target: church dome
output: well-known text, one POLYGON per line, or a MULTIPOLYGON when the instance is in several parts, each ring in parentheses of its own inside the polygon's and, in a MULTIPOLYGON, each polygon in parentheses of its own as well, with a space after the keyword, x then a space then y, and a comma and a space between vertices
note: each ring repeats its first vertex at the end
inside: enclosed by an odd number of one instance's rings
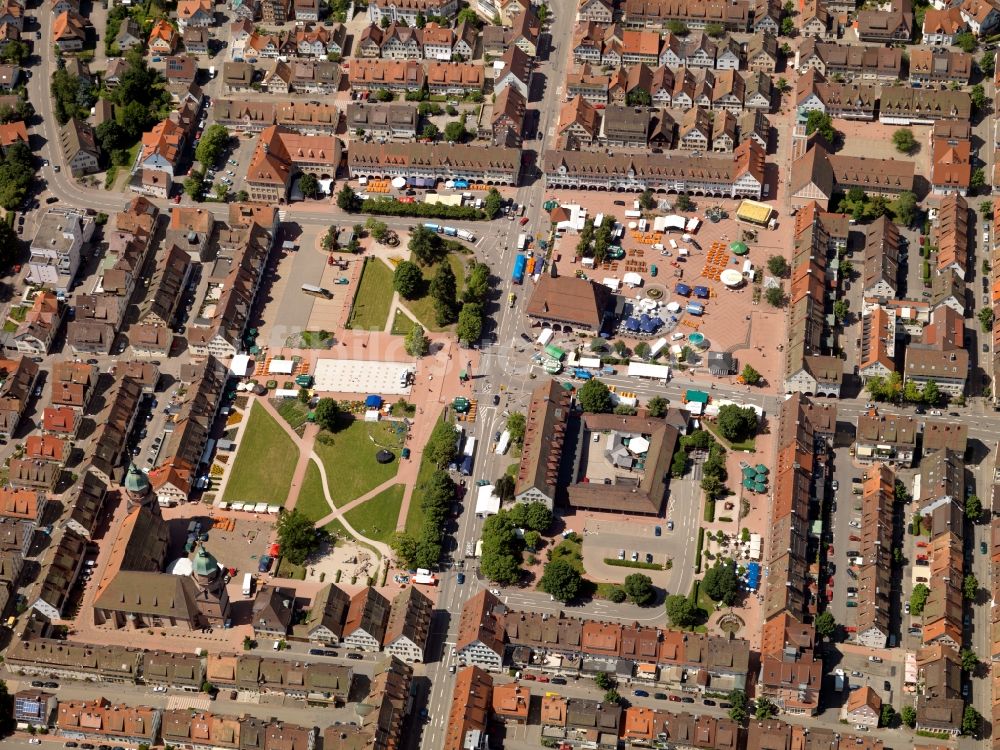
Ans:
POLYGON ((126 492, 133 496, 140 497, 146 494, 150 488, 148 477, 133 463, 131 463, 128 470, 125 480, 124 485, 126 492))
POLYGON ((195 576, 204 577, 211 577, 218 574, 219 568, 218 562, 211 553, 202 546, 198 551, 193 562, 193 572, 195 576))

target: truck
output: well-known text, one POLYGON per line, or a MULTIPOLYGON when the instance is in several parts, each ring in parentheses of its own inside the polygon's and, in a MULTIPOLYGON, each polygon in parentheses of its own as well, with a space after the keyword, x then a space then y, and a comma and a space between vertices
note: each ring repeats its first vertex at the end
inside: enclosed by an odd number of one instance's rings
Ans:
POLYGON ((536 257, 532 255, 527 261, 526 274, 529 276, 533 275, 535 271, 536 261, 536 257))
POLYGON ((442 231, 445 236, 454 237, 458 237, 458 230, 455 228, 447 226, 442 227, 442 231))
POLYGON ((461 239, 470 242, 475 242, 477 238, 474 234, 466 230, 462 229, 457 229, 457 236, 461 239))
POLYGON ((427 574, 418 574, 411 577, 411 582, 415 584, 435 586, 437 583, 437 579, 433 575, 427 574))
POLYGON ((517 246, 517 250, 522 252, 526 249, 527 245, 527 236, 524 232, 518 235, 517 246))
POLYGON ((517 284, 523 284, 527 260, 523 254, 518 254, 515 259, 512 275, 512 281, 517 284))
POLYGON ((424 228, 437 233, 441 233, 441 229, 438 224, 431 223, 424 223, 424 228))
POLYGON ((252 573, 248 572, 244 575, 242 587, 242 594, 244 597, 248 597, 252 595, 253 585, 253 577, 252 573))
POLYGON ((476 442, 476 437, 471 435, 470 435, 466 441, 463 451, 463 456, 470 457, 474 456, 475 452, 476 442))
POLYGON ((463 476, 471 476, 473 468, 473 456, 469 455, 463 457, 460 466, 460 471, 463 476))
POLYGON ((295 377, 295 384, 299 386, 304 388, 308 388, 312 386, 313 382, 313 376, 308 374, 301 374, 295 377))
POLYGON ((214 78, 216 75, 216 70, 215 66, 210 66, 209 70, 209 74, 210 78, 214 78))
POLYGON ((573 377, 582 380, 588 380, 592 379, 592 375, 587 369, 579 368, 575 368, 573 371, 573 377))

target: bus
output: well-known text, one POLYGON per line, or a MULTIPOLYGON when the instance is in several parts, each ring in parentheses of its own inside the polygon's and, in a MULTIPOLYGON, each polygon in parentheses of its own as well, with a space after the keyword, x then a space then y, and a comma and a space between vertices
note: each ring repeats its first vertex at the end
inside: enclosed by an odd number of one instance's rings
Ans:
POLYGON ((331 299, 333 295, 329 290, 321 287, 309 284, 302 284, 301 290, 305 293, 310 295, 327 299, 331 299))

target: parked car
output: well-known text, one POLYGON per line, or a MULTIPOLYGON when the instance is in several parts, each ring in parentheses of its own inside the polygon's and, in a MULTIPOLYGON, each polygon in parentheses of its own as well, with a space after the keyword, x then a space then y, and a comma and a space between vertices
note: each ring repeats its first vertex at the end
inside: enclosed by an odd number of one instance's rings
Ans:
POLYGON ((649 693, 644 690, 638 689, 633 692, 634 696, 639 697, 649 697, 649 693))
POLYGON ((560 685, 566 685, 568 681, 564 678, 558 677, 553 677, 551 680, 551 684, 560 685))

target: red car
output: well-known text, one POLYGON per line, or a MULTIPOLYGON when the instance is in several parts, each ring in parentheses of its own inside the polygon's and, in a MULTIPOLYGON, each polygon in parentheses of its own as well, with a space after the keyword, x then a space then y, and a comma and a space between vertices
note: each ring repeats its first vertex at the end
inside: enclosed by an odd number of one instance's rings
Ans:
POLYGON ((540 675, 537 677, 537 681, 541 683, 547 683, 550 681, 549 677, 548 677, 544 675, 540 675))
POLYGON ((536 679, 535 675, 529 674, 523 674, 521 679, 528 681, 535 681, 536 679))
POLYGON ((520 225, 523 226, 527 224, 529 220, 529 218, 528 217, 524 217, 520 219, 520 225))

